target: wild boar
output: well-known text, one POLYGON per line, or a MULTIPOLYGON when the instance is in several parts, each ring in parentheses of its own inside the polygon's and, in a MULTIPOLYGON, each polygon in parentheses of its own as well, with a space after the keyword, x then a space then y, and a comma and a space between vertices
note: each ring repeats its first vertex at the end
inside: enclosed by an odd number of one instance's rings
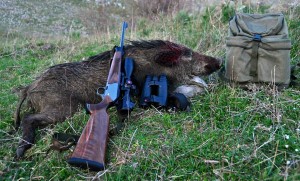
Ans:
MULTIPOLYGON (((35 131, 36 127, 42 127, 64 121, 67 118, 72 116, 79 108, 87 103, 98 103, 102 99, 96 93, 97 88, 102 87, 106 84, 107 77, 110 65, 110 61, 113 55, 113 51, 106 51, 106 52, 90 57, 85 61, 60 64, 50 67, 28 86, 22 88, 20 92, 20 101, 17 106, 15 114, 15 125, 17 129, 21 124, 22 134, 16 154, 17 158, 22 157, 27 149, 34 145, 35 131), (31 112, 24 115, 21 122, 20 111, 24 102, 27 102, 27 106, 31 112)), ((153 40, 149 41, 131 41, 128 45, 124 46, 125 53, 124 57, 132 57, 135 61, 135 69, 133 73, 138 84, 141 86, 146 75, 154 75, 158 76, 164 73, 167 77, 170 85, 170 91, 174 90, 176 86, 187 83, 191 77, 195 76, 208 75, 219 69, 221 62, 219 59, 203 55, 193 51, 185 46, 167 41, 159 40, 153 40)))

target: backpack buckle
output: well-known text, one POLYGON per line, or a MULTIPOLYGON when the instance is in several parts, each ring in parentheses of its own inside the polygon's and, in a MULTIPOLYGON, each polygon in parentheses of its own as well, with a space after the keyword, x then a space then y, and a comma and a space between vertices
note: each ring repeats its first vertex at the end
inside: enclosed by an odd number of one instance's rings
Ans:
POLYGON ((262 38, 261 34, 254 34, 253 39, 255 41, 261 42, 261 38, 262 38))

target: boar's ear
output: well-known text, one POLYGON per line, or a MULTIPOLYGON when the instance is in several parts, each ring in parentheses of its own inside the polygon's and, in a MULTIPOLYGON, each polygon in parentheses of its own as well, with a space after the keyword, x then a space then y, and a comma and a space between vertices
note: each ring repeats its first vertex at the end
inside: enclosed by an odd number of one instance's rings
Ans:
POLYGON ((161 48, 161 50, 155 55, 154 60, 157 63, 163 66, 169 67, 176 66, 181 63, 185 63, 183 62, 191 59, 191 51, 188 49, 182 46, 168 42, 166 45, 166 47, 161 48), (190 58, 187 58, 188 57, 190 58))

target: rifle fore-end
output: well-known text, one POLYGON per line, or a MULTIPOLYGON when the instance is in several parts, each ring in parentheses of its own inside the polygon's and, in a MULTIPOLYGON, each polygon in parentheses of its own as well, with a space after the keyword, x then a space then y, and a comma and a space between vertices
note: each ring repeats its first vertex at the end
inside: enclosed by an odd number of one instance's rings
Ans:
POLYGON ((120 80, 120 74, 122 58, 122 52, 120 51, 116 51, 114 55, 113 60, 111 65, 111 69, 110 69, 107 81, 108 84, 118 83, 120 80))
POLYGON ((80 137, 76 147, 71 157, 68 161, 69 164, 77 166, 83 168, 88 168, 95 171, 103 170, 105 167, 105 155, 107 144, 108 135, 109 129, 109 116, 107 113, 107 108, 112 101, 109 96, 105 96, 103 100, 98 104, 89 104, 88 108, 90 112, 90 117, 87 124, 82 133, 80 137))

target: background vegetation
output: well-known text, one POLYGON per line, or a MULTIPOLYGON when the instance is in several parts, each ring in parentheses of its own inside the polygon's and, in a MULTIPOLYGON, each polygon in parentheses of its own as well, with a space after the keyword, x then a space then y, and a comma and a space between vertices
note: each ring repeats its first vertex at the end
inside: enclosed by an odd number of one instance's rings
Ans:
MULTIPOLYGON (((36 34, 28 28, 36 26, 28 14, 29 26, 19 26, 15 29, 1 26, 0 65, 0 180, 164 180, 300 180, 300 121, 300 94, 299 87, 291 87, 281 92, 276 91, 273 87, 259 87, 250 91, 245 91, 238 88, 231 88, 214 74, 204 79, 210 84, 207 92, 192 99, 191 112, 169 113, 152 109, 145 110, 136 108, 120 133, 109 138, 107 157, 108 162, 106 170, 99 172, 91 172, 70 167, 66 162, 72 151, 60 152, 49 150, 53 133, 60 132, 80 134, 88 118, 83 111, 62 123, 37 130, 37 142, 27 153, 24 159, 18 161, 14 160, 15 151, 21 135, 20 131, 10 134, 13 127, 13 114, 19 98, 11 91, 19 86, 29 84, 48 67, 56 64, 81 60, 109 49, 118 44, 120 25, 124 19, 131 24, 126 39, 164 39, 183 44, 199 52, 216 57, 225 57, 225 39, 227 32, 229 19, 236 11, 252 13, 261 13, 272 12, 268 4, 237 3, 226 1, 222 4, 196 9, 179 1, 155 1, 102 1, 97 5, 87 3, 83 1, 60 1, 69 5, 65 7, 77 6, 80 17, 72 19, 73 25, 61 32, 55 29, 56 37, 43 32, 36 34)), ((281 9, 287 20, 293 46, 291 51, 292 65, 299 63, 300 31, 300 7, 296 4, 281 9)), ((46 21, 36 20, 37 24, 52 25, 55 20, 50 18, 46 21)), ((116 124, 115 110, 111 109, 111 127, 116 124)), ((35 6, 26 5, 27 8, 36 7, 35 1, 27 1, 35 6)), ((296 77, 300 76, 296 69, 296 77)))

